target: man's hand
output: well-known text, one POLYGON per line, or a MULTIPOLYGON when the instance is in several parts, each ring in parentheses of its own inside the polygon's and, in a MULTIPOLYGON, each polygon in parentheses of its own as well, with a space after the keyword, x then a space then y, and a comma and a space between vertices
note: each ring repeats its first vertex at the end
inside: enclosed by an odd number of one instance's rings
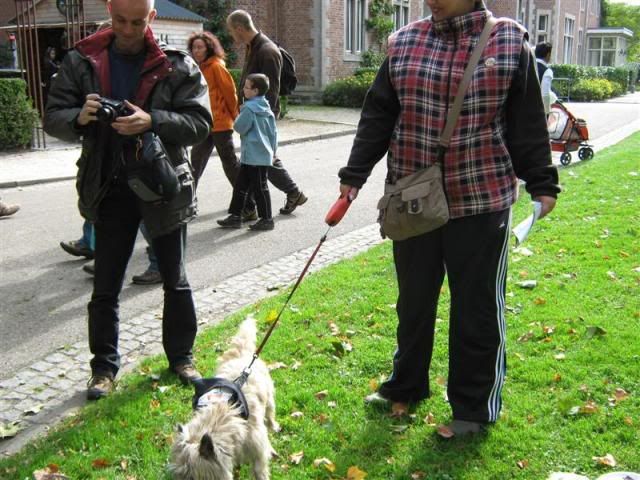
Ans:
POLYGON ((100 97, 97 93, 87 94, 85 103, 82 108, 76 120, 77 124, 81 126, 85 126, 91 122, 96 120, 96 111, 100 108, 101 104, 97 101, 100 97))
POLYGON ((356 199, 359 191, 359 188, 344 184, 340 184, 340 196, 343 197, 349 195, 350 195, 350 200, 352 201, 356 199))
POLYGON ((118 133, 125 136, 136 135, 151 129, 152 125, 152 120, 150 115, 139 107, 125 100, 126 107, 133 112, 131 115, 118 117, 111 125, 118 133))
POLYGON ((537 201, 541 203, 541 211, 539 219, 545 216, 554 209, 556 202, 556 198, 549 196, 537 196, 539 197, 534 197, 533 201, 537 201))

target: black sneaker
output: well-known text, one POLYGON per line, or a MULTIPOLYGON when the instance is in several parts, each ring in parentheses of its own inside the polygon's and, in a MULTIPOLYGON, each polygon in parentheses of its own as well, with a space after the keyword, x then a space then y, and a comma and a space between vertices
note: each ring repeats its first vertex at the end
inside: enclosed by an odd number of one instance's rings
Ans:
POLYGON ((226 228, 241 228, 242 226, 242 219, 240 216, 236 215, 230 215, 224 219, 218 220, 217 222, 221 227, 226 228))
POLYGON ((258 219, 258 216, 256 208, 251 209, 253 210, 244 210, 242 213, 241 217, 243 222, 245 222, 254 221, 258 219))
POLYGON ((301 190, 297 190, 287 194, 287 199, 285 204, 283 208, 280 208, 280 213, 286 215, 290 214, 299 206, 304 204, 308 199, 301 190))
POLYGON ((113 391, 114 387, 114 381, 112 377, 105 375, 93 375, 87 384, 87 400, 97 400, 107 396, 113 391))
POLYGON ((84 257, 88 259, 94 259, 94 252, 87 245, 80 241, 73 240, 68 242, 60 242, 60 245, 63 250, 71 255, 80 257, 84 257))
POLYGON ((274 228, 274 223, 273 219, 267 219, 263 218, 254 224, 249 226, 249 229, 253 231, 266 231, 273 230, 274 228))
POLYGON ((183 385, 187 385, 195 380, 203 378, 201 375, 192 363, 187 363, 180 365, 176 366, 171 369, 177 376, 183 385))

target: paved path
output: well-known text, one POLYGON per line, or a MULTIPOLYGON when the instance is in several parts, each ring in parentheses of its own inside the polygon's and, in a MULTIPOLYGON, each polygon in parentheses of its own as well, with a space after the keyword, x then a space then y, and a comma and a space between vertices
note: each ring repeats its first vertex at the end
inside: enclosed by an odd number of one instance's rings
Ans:
MULTIPOLYGON (((2 453, 11 454, 74 408, 84 403, 84 382, 88 376, 88 352, 85 340, 75 342, 31 363, 0 383, 0 423, 18 422, 24 430, 14 439, 0 443, 2 453), (25 412, 36 409, 40 412, 34 415, 25 412)), ((269 294, 273 285, 288 285, 298 276, 312 249, 305 248, 296 252, 195 291, 199 321, 202 325, 216 323, 230 313, 269 294)), ((10 202, 11 187, 71 178, 75 175, 74 163, 78 153, 77 147, 56 145, 58 150, 16 154, 0 154, 0 188, 5 188, 4 195, 10 202)), ((640 93, 605 104, 568 104, 569 108, 576 115, 587 119, 597 151, 622 139, 640 128, 640 93)), ((293 107, 290 120, 280 122, 281 138, 288 143, 307 140, 316 136, 330 137, 336 135, 352 134, 359 114, 355 109, 322 109, 315 107, 293 107)), ((135 317, 121 326, 124 371, 134 365, 140 357, 160 351, 158 320, 159 308, 155 308, 135 317)), ((329 240, 323 247, 312 268, 316 270, 343 258, 356 254, 380 242, 377 226, 370 225, 329 240)), ((334 233, 340 234, 339 226, 334 233)))

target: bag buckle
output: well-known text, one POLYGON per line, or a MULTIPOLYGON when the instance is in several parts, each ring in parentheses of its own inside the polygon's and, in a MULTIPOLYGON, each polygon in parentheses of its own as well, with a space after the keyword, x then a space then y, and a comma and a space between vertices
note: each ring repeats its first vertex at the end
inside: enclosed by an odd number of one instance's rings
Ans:
POLYGON ((422 211, 422 199, 418 198, 414 199, 409 202, 408 201, 409 207, 409 213, 412 214, 420 214, 422 211))

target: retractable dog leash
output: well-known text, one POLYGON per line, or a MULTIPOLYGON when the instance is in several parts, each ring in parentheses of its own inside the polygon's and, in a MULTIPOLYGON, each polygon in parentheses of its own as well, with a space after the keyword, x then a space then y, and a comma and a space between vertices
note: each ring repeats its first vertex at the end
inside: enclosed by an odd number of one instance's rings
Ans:
POLYGON ((304 267, 295 284, 273 322, 266 333, 262 341, 256 350, 250 363, 243 371, 242 374, 233 382, 239 387, 243 386, 251 372, 251 369, 254 363, 259 356, 277 324, 284 310, 300 284, 322 245, 326 240, 330 229, 339 223, 346 213, 353 200, 353 195, 351 190, 345 195, 341 196, 331 207, 325 218, 325 222, 328 226, 327 230, 320 240, 318 244, 304 267))

